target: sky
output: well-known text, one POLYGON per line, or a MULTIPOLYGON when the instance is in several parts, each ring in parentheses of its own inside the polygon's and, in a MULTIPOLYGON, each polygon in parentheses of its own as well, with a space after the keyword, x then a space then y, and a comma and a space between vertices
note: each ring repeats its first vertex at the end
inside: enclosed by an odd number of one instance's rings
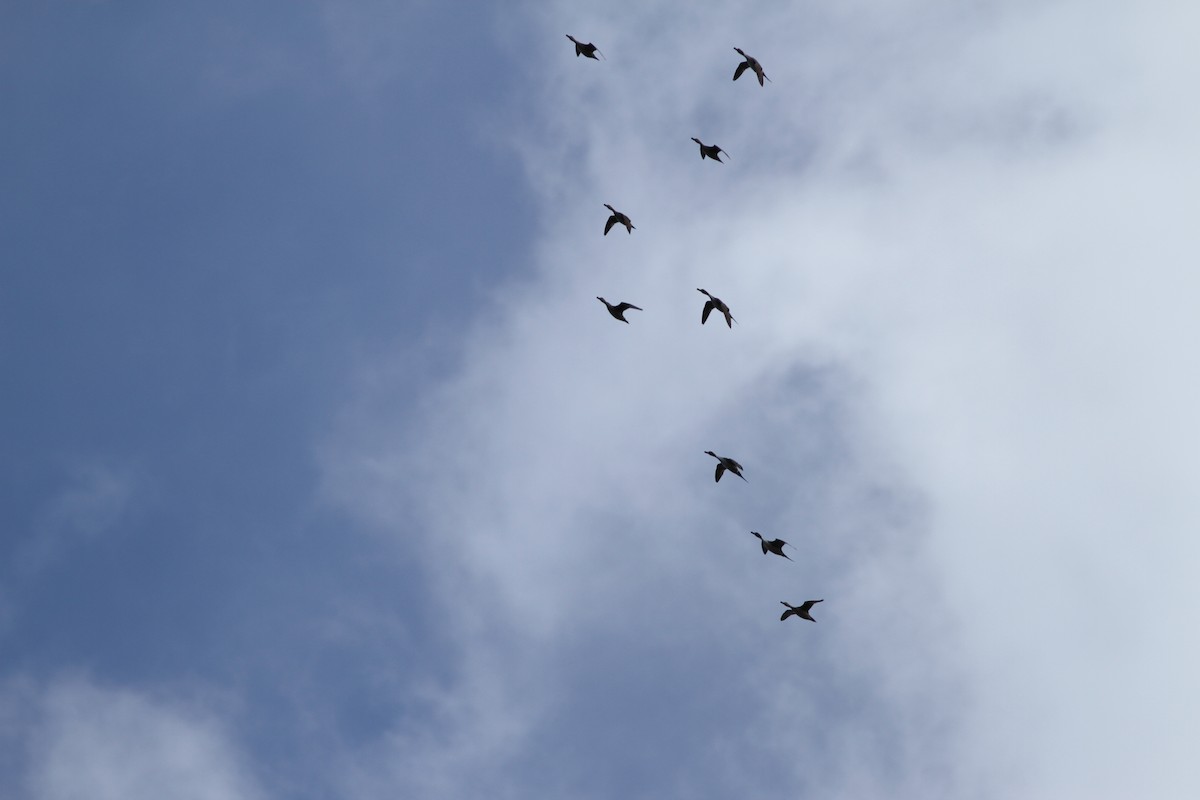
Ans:
POLYGON ((1200 389, 1196 209, 1200 11, 1183 2, 851 0, 466 4, 375 0, 175 3, 13 0, 0 5, 0 708, 0 796, 32 800, 314 800, 326 798, 980 798, 1002 800, 1200 796, 1200 585, 1200 389), (700 287, 728 302, 737 324, 700 323, 700 287), (732 81, 737 46, 760 60, 771 82, 732 81), (714 480, 709 450, 738 459, 747 480, 714 480), (779 618, 781 603, 821 598, 810 621, 779 618), (786 540, 791 561, 762 553, 750 530, 786 540), (726 164, 702 161, 692 136, 727 150, 726 164), (577 58, 566 34, 598 45, 606 60, 577 58), (603 235, 608 203, 637 226, 603 235), (642 307, 613 321, 596 296, 642 307))

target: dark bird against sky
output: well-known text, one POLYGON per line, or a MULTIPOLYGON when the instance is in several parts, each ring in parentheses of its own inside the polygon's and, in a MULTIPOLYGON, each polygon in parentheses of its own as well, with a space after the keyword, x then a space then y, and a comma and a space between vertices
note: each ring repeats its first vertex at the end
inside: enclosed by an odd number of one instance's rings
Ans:
POLYGON ((597 299, 604 303, 611 315, 616 319, 628 323, 624 316, 624 312, 631 309, 636 310, 644 310, 625 301, 615 305, 608 302, 605 298, 597 296, 597 299))
POLYGON ((763 554, 772 553, 790 560, 793 560, 783 552, 783 546, 788 543, 780 539, 767 540, 759 532, 751 531, 751 533, 760 539, 763 554))
POLYGON ((728 305, 702 288, 696 290, 706 295, 709 299, 705 304, 702 313, 702 325, 705 324, 711 312, 715 309, 724 315, 728 327, 732 328, 732 322, 736 320, 732 316, 728 305))
POLYGON ((635 227, 632 223, 630 218, 626 214, 619 212, 609 204, 605 203, 604 206, 612 212, 606 223, 604 231, 605 236, 615 224, 620 224, 625 226, 630 234, 635 227))
POLYGON ((766 75, 760 63, 753 57, 746 54, 742 49, 734 47, 735 51, 744 57, 744 61, 737 66, 733 78, 734 81, 738 80, 744 71, 748 68, 752 70, 757 77, 760 86, 764 84, 764 79, 771 80, 766 75))
POLYGON ((576 57, 583 56, 597 61, 596 53, 603 55, 593 43, 581 43, 569 34, 565 36, 575 44, 575 51, 576 57))
POLYGON ((782 621, 786 620, 789 616, 794 615, 807 620, 817 622, 809 613, 812 607, 817 603, 823 602, 823 598, 818 600, 811 600, 805 601, 801 606, 793 606, 785 601, 780 602, 787 607, 779 619, 782 621))
POLYGON ((705 451, 705 453, 712 456, 718 460, 718 464, 715 471, 715 481, 719 482, 724 472, 727 470, 746 481, 741 471, 744 468, 732 458, 720 456, 712 451, 705 451))
POLYGON ((690 138, 699 145, 702 160, 709 158, 720 163, 724 163, 719 156, 720 152, 728 155, 728 153, 715 144, 709 145, 705 145, 702 141, 695 137, 690 138))

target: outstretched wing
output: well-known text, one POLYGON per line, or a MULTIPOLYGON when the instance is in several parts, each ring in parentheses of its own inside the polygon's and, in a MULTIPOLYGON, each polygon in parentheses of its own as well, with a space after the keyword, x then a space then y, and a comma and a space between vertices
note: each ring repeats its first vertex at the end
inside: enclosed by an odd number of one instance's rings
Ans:
POLYGON ((734 81, 738 80, 743 73, 749 65, 747 61, 742 61, 737 67, 733 76, 734 81))
POLYGON ((780 618, 781 621, 785 621, 789 616, 798 613, 795 609, 789 608, 783 612, 780 618))
POLYGON ((705 324, 707 319, 714 307, 714 303, 709 299, 705 304, 703 309, 702 316, 702 324, 705 324))
POLYGON ((637 310, 642 310, 641 308, 631 304, 627 302, 622 302, 615 308, 619 313, 623 313, 625 311, 630 309, 637 310))
POLYGON ((724 312, 724 315, 728 326, 731 330, 733 318, 730 312, 727 308, 724 312))
POLYGON ((605 236, 618 221, 618 217, 614 214, 608 218, 604 231, 605 236))
POLYGON ((722 476, 726 469, 724 463, 718 463, 715 473, 715 481, 719 482, 722 476))

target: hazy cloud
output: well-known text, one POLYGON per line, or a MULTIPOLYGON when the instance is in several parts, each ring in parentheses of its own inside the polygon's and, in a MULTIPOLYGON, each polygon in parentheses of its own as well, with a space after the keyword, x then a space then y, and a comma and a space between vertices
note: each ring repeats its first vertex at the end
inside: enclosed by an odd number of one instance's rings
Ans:
POLYGON ((9 681, 0 699, 0 729, 8 728, 4 721, 18 722, 24 729, 11 752, 24 755, 23 769, 8 772, 23 775, 21 786, 9 788, 32 800, 70 800, 74 798, 134 800, 169 797, 202 800, 252 800, 263 797, 226 730, 214 715, 194 702, 165 699, 141 692, 101 687, 84 678, 65 678, 44 684, 9 681))

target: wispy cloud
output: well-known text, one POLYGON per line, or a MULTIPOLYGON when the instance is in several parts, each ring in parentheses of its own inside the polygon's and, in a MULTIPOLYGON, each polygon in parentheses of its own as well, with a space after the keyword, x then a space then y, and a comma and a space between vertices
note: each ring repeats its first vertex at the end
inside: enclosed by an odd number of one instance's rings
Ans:
POLYGON ((37 512, 14 560, 15 567, 23 574, 35 573, 56 558, 66 549, 112 532, 127 512, 137 487, 136 473, 129 466, 109 463, 99 459, 79 458, 66 465, 63 485, 37 512))
POLYGON ((12 751, 25 755, 24 769, 7 771, 12 794, 37 800, 68 800, 75 798, 134 800, 169 797, 193 800, 254 800, 263 796, 227 730, 211 712, 193 703, 100 686, 84 678, 66 678, 44 683, 8 681, 0 698, 0 731, 12 745, 6 720, 21 725, 21 735, 12 751))

